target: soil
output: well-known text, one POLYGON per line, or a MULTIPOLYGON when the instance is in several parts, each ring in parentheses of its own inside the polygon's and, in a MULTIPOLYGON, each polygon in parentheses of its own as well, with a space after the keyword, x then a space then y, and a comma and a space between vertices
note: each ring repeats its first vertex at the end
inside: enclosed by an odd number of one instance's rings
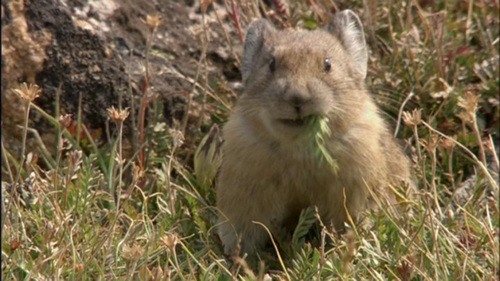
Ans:
MULTIPOLYGON (((138 105, 144 91, 144 84, 147 42, 151 32, 145 20, 148 15, 161 15, 161 21, 151 45, 149 59, 150 77, 147 89, 164 103, 165 122, 170 125, 183 119, 187 93, 198 94, 193 88, 193 80, 197 75, 197 66, 202 54, 201 33, 201 17, 199 1, 145 0, 25 0, 24 5, 2 0, 2 132, 8 149, 18 153, 24 107, 20 101, 10 90, 23 82, 34 82, 42 88, 43 94, 33 102, 54 116, 59 94, 60 113, 77 116, 80 96, 82 100, 82 121, 92 130, 104 130, 109 123, 107 109, 112 106, 130 107, 132 98, 138 105), (19 46, 27 46, 24 54, 19 46), (28 29, 23 31, 23 21, 28 29), (14 50, 7 54, 5 50, 14 50), (20 24, 16 25, 16 18, 20 24)), ((210 32, 207 46, 208 76, 226 82, 235 82, 241 79, 235 58, 218 21, 212 13, 208 13, 206 19, 210 32)), ((43 141, 55 141, 55 129, 48 121, 32 111, 30 123, 42 136, 43 141)), ((231 24, 227 16, 224 12, 218 14, 224 24, 231 24)), ((232 41, 238 43, 237 37, 227 29, 232 41)), ((200 73, 197 81, 204 81, 204 74, 200 73)), ((128 121, 126 131, 130 131, 132 125, 128 121)))

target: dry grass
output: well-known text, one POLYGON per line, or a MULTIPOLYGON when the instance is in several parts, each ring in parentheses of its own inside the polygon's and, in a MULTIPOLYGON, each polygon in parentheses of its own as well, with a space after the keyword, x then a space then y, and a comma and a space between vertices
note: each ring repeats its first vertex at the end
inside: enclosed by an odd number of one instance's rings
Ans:
MULTIPOLYGON (((97 147, 88 131, 79 116, 50 116, 28 99, 26 109, 26 119, 33 109, 53 124, 60 137, 56 155, 51 155, 40 141, 39 153, 29 151, 17 159, 2 146, 2 168, 8 176, 2 183, 2 280, 228 280, 232 279, 277 280, 499 280, 499 258, 498 157, 496 153, 499 121, 499 7, 497 1, 405 1, 395 0, 363 6, 365 1, 273 1, 274 7, 262 9, 279 25, 312 28, 325 23, 327 11, 339 7, 348 7, 360 13, 372 10, 366 30, 371 48, 368 83, 390 119, 403 119, 397 135, 406 141, 413 159, 418 186, 416 194, 410 195, 406 187, 395 187, 402 215, 394 214, 385 208, 366 214, 374 222, 370 227, 355 229, 340 237, 331 232, 319 221, 313 208, 305 209, 290 244, 279 242, 282 255, 264 254, 262 264, 251 266, 241 259, 232 268, 225 261, 214 229, 217 213, 212 179, 215 173, 211 166, 221 162, 215 149, 221 142, 214 128, 196 154, 197 175, 187 160, 195 154, 196 147, 183 144, 184 138, 200 143, 199 123, 196 130, 186 130, 186 122, 170 129, 162 121, 160 104, 150 103, 146 84, 139 115, 129 118, 123 108, 109 110, 117 126, 109 146, 97 147), (129 159, 123 159, 122 124, 132 119, 136 130, 134 156, 129 159), (315 224, 318 247, 311 246, 304 237, 315 224), (78 123, 76 135, 67 129, 72 117, 78 123), (144 123, 146 106, 149 110, 148 124, 144 123)), ((222 123, 228 115, 226 87, 208 88, 221 81, 206 81, 207 61, 202 54, 197 76, 186 78, 196 82, 190 92, 189 105, 200 101, 210 105, 201 111, 222 123)), ((231 33, 240 34, 252 16, 259 13, 254 1, 226 0, 225 4, 233 23, 231 33)), ((23 133, 33 132, 26 121, 23 133)), ((215 5, 210 1, 201 1, 206 5, 215 5)), ((147 72, 145 82, 154 73, 147 72)), ((204 51, 207 44, 201 35, 204 51)), ((30 92, 19 88, 19 94, 30 92)))

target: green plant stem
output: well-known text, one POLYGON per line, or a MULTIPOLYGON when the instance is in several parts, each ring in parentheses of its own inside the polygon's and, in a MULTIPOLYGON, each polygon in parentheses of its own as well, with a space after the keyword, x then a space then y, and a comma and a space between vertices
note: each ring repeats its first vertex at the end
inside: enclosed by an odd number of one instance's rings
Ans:
MULTIPOLYGON (((440 246, 438 243, 437 233, 436 230, 437 230, 434 223, 435 216, 433 216, 433 212, 430 212, 431 215, 429 220, 432 237, 432 239, 434 246, 436 256, 438 260, 438 262, 439 263, 434 265, 436 266, 435 275, 436 279, 434 280, 441 280, 438 276, 437 264, 438 265, 442 268, 440 269, 444 269, 446 268, 443 263, 441 256, 441 252, 439 248, 440 246)), ((427 208, 431 208, 431 204, 428 199, 429 195, 427 195, 426 198, 426 202, 427 208)))
POLYGON ((174 145, 172 150, 168 164, 167 173, 167 181, 166 179, 167 185, 167 189, 169 194, 171 213, 174 216, 176 212, 175 208, 175 204, 176 198, 174 186, 171 183, 171 177, 172 165, 175 152, 178 146, 176 141, 174 141, 174 145))
POLYGON ((422 159, 422 154, 421 154, 419 138, 418 129, 417 125, 414 125, 413 128, 414 137, 415 141, 415 146, 417 151, 418 161, 421 161, 422 159))
POLYGON ((477 121, 476 114, 473 114, 473 119, 471 123, 471 124, 473 127, 474 132, 478 141, 479 149, 479 158, 484 166, 487 166, 487 162, 486 159, 484 146, 479 129, 477 123, 477 121))
MULTIPOLYGON (((122 182, 123 169, 122 150, 122 146, 123 124, 123 120, 120 120, 118 126, 119 124, 118 145, 118 150, 117 154, 119 170, 118 186, 114 190, 116 194, 112 194, 116 199, 115 208, 116 206, 116 212, 109 235, 109 249, 111 252, 112 240, 113 235, 115 232, 116 224, 119 218, 121 211, 121 204, 122 182)), ((118 259, 118 252, 116 250, 114 258, 116 262, 118 259)), ((113 175, 112 177, 113 171, 110 177, 110 181, 113 182, 113 175)), ((111 161, 115 161, 112 158, 111 161)))
POLYGON ((145 72, 142 99, 139 116, 139 147, 141 147, 139 154, 139 165, 141 169, 143 169, 145 160, 144 149, 142 146, 145 136, 145 112, 150 101, 148 96, 149 82, 150 77, 149 66, 149 58, 152 42, 156 31, 155 27, 150 33, 148 39, 146 43, 145 66, 145 72))
POLYGON ((26 108, 24 121, 25 121, 24 125, 23 132, 21 147, 21 158, 18 165, 16 173, 16 177, 14 182, 12 182, 11 191, 9 195, 9 203, 4 211, 4 215, 2 218, 2 229, 4 229, 5 223, 11 208, 14 200, 13 197, 19 183, 20 178, 22 169, 24 164, 25 158, 24 154, 25 154, 26 141, 27 137, 27 132, 29 119, 31 106, 31 102, 28 101, 25 108, 26 108))
POLYGON ((21 152, 21 156, 20 154, 21 159, 19 163, 20 164, 17 171, 15 183, 17 184, 20 178, 21 174, 21 170, 23 169, 25 158, 25 152, 27 136, 28 129, 28 125, 31 107, 31 102, 28 102, 27 107, 26 105, 25 120, 23 131, 22 141, 21 152))
MULTIPOLYGON (((133 129, 132 136, 132 147, 134 151, 138 151, 139 147, 138 142, 138 125, 136 121, 135 100, 132 89, 132 84, 130 72, 131 72, 130 67, 130 66, 132 59, 132 52, 130 52, 129 56, 129 60, 127 64, 127 88, 130 99, 130 107, 131 105, 130 112, 130 116, 133 129)), ((121 107, 118 108, 121 110, 121 107)))
POLYGON ((116 200, 116 208, 117 208, 116 212, 118 213, 120 208, 120 204, 122 189, 123 166, 122 149, 123 121, 119 121, 118 148, 117 156, 118 160, 119 173, 118 178, 118 185, 116 189, 115 190, 116 194, 115 195, 117 199, 116 200))
POLYGON ((435 205, 436 210, 439 214, 441 219, 443 218, 443 214, 440 207, 439 203, 438 198, 436 183, 436 168, 437 164, 436 149, 434 144, 430 152, 432 165, 431 166, 431 184, 433 196, 433 200, 435 205))
POLYGON ((264 228, 272 242, 274 249, 278 257, 278 259, 286 276, 288 281, 292 280, 289 275, 287 271, 286 267, 280 254, 276 243, 270 231, 263 223, 256 221, 252 221, 252 223, 256 224, 264 228))
POLYGON ((397 119, 396 126, 394 130, 394 135, 392 136, 396 137, 399 131, 399 129, 401 121, 403 111, 407 103, 414 95, 413 89, 412 89, 405 99, 401 105, 399 110, 397 119))

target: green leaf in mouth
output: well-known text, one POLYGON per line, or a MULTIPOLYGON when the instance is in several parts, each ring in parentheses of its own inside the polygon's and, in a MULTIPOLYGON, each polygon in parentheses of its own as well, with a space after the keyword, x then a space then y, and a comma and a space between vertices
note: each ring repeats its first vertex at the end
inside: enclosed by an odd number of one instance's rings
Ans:
POLYGON ((339 169, 337 161, 332 157, 331 152, 327 148, 327 141, 331 134, 331 130, 328 124, 329 120, 327 117, 319 115, 313 115, 306 118, 307 128, 307 132, 312 134, 311 143, 313 147, 315 154, 320 162, 325 161, 330 165, 333 170, 336 175, 339 169))

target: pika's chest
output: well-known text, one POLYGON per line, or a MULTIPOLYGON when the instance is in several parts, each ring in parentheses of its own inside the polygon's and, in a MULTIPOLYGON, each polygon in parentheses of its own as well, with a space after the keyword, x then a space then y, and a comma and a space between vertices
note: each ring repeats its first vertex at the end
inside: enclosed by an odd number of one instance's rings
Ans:
POLYGON ((300 196, 314 193, 316 189, 320 189, 337 179, 338 175, 335 170, 330 164, 326 162, 321 152, 317 151, 312 147, 275 147, 269 153, 268 163, 270 163, 269 167, 273 167, 270 176, 274 184, 279 188, 287 190, 289 192, 294 192, 300 196))

